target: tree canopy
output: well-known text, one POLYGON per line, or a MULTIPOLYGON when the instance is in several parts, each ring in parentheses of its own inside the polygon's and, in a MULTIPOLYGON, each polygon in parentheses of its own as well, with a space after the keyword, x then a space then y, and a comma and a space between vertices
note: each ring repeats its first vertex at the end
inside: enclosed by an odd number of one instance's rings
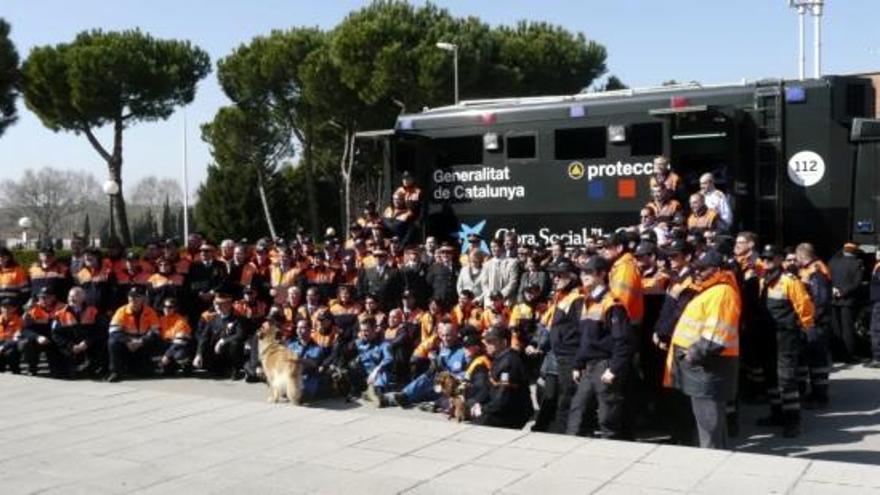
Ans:
POLYGON ((278 129, 272 126, 266 116, 252 113, 235 106, 228 106, 220 109, 212 122, 202 126, 203 139, 210 145, 214 162, 208 169, 208 178, 198 189, 199 200, 195 211, 197 220, 206 234, 213 238, 238 237, 259 238, 267 232, 259 186, 264 188, 268 209, 277 223, 288 224, 290 217, 290 205, 286 198, 288 192, 283 181, 277 171, 276 156, 284 153, 284 139, 276 135, 278 129))
MULTIPOLYGON (((331 203, 341 203, 343 214, 336 221, 346 222, 353 200, 378 199, 377 175, 381 173, 377 158, 355 147, 355 134, 362 130, 392 127, 398 114, 453 103, 453 55, 436 47, 438 42, 454 43, 458 48, 461 99, 579 92, 606 72, 606 50, 602 45, 553 24, 523 21, 512 26, 492 27, 475 17, 457 17, 432 4, 414 5, 404 1, 379 1, 353 12, 330 31, 301 27, 257 36, 218 61, 218 80, 233 106, 220 110, 202 135, 211 146, 214 160, 205 189, 214 189, 219 180, 244 180, 256 170, 265 170, 273 178, 271 167, 294 157, 291 143, 300 145, 298 166, 280 176, 297 182, 295 202, 305 193, 305 207, 288 213, 306 220, 313 232, 319 232, 319 219, 331 203), (232 126, 232 117, 251 120, 232 126), (336 189, 336 198, 318 192, 336 189), (229 169, 236 166, 249 171, 229 169)), ((235 208, 213 202, 231 218, 222 218, 222 225, 253 223, 260 210, 247 210, 243 204, 235 208), (243 217, 233 223, 232 215, 243 217)), ((199 220, 207 232, 209 212, 199 204, 199 220)))
POLYGON ((18 71, 19 57, 14 45, 9 37, 10 25, 0 17, 0 137, 7 127, 15 122, 17 118, 15 103, 17 96, 17 86, 19 75, 18 71))
MULTIPOLYGON (((122 186, 122 158, 123 130, 134 123, 167 119, 177 106, 188 104, 194 99, 197 82, 208 74, 211 68, 207 53, 186 41, 156 39, 138 30, 111 32, 93 30, 80 33, 72 42, 34 48, 22 66, 22 86, 26 104, 38 116, 45 126, 55 131, 68 131, 85 134, 91 144, 108 165, 110 177, 122 186), (112 124, 114 133, 112 147, 99 143, 93 129, 112 124)), ((114 199, 121 236, 127 245, 131 240, 123 196, 121 191, 114 199)))

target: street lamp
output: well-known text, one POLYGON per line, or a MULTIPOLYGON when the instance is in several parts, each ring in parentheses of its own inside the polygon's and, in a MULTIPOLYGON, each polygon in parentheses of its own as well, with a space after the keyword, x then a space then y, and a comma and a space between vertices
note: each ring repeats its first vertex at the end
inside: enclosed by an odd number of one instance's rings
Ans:
POLYGON ((799 36, 799 52, 798 57, 799 79, 805 79, 805 15, 809 9, 814 18, 814 77, 817 78, 821 77, 821 19, 825 0, 788 0, 789 7, 796 10, 799 18, 799 24, 798 28, 799 36))
POLYGON ((444 42, 437 42, 435 46, 440 49, 446 51, 452 51, 454 59, 454 101, 456 105, 459 103, 459 88, 458 65, 458 45, 452 43, 444 42))
POLYGON ((28 217, 24 216, 19 219, 18 222, 19 227, 22 229, 22 240, 23 248, 27 249, 28 240, 27 235, 27 231, 32 225, 32 220, 28 217))
POLYGON ((114 213, 113 206, 113 197, 119 193, 119 185, 114 179, 108 179, 102 186, 104 193, 108 195, 109 201, 109 233, 110 239, 114 239, 115 235, 114 213))

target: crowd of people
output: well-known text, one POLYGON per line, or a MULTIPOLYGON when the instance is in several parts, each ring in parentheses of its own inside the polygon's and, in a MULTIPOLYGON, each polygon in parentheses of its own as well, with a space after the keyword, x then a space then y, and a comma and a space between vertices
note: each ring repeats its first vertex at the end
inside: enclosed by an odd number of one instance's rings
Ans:
MULTIPOLYGON (((852 362, 855 358, 853 308, 864 270, 856 245, 849 243, 826 266, 808 242, 791 249, 765 244, 750 232, 729 233, 734 219, 727 199, 707 173, 700 178, 700 191, 690 194, 664 157, 656 158, 651 201, 641 209, 639 223, 578 246, 520 244, 515 232, 487 240, 474 235, 453 244, 429 237, 416 243, 422 193, 408 173, 382 215, 371 202, 342 239, 330 228, 319 242, 302 230, 291 239, 223 240, 218 245, 193 233, 182 248, 174 239, 149 241, 140 253, 113 243, 103 252, 75 238, 70 259, 58 260, 51 248, 40 249, 39 260, 29 267, 18 266, 11 251, 0 247, 0 369, 37 375, 44 355, 51 377, 98 377, 114 382, 134 374, 198 374, 261 381, 263 376, 255 334, 262 325, 274 325, 303 366, 303 396, 308 402, 335 396, 364 400, 380 407, 423 407, 491 426, 521 428, 534 419, 532 430, 633 440, 644 429, 665 430, 671 442, 723 449, 738 429, 737 404, 742 400, 767 402, 769 415, 760 422, 790 437, 800 434, 800 407, 828 407, 831 359, 852 362), (441 377, 456 382, 453 388, 441 386, 441 377)), ((872 367, 880 367, 880 304, 875 304, 872 367)), ((871 276, 871 301, 880 303, 880 262, 871 276)))

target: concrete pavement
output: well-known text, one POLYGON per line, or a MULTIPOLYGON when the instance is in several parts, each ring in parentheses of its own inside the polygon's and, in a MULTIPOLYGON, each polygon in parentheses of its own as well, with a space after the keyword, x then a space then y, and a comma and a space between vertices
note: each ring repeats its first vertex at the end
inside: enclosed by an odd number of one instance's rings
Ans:
MULTIPOLYGON (((511 493, 702 493, 726 490, 747 493, 880 493, 880 467, 740 452, 711 451, 646 443, 617 442, 485 428, 449 422, 415 411, 344 408, 343 403, 328 403, 329 407, 297 407, 265 404, 264 386, 205 380, 155 380, 108 384, 84 381, 67 382, 2 374, 0 380, 0 493, 92 494, 115 493, 511 493)), ((858 435, 876 441, 875 426, 858 435)), ((764 445, 772 451, 770 444, 757 441, 747 448, 764 445)), ((867 416, 876 423, 877 410, 867 416)))

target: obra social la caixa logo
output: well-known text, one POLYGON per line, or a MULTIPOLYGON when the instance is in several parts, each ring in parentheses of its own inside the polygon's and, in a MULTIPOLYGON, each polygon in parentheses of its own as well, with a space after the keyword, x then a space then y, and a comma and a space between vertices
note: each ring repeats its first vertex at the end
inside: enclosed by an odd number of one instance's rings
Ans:
MULTIPOLYGON (((487 222, 486 220, 482 220, 472 226, 464 223, 460 223, 460 230, 456 233, 462 245, 462 252, 467 252, 470 248, 470 242, 467 238, 472 235, 483 237, 482 233, 485 227, 487 222)), ((488 252, 488 247, 485 240, 480 240, 480 249, 485 252, 488 252)))
POLYGON ((636 198, 638 194, 636 177, 653 175, 653 161, 631 163, 619 161, 615 163, 603 164, 590 164, 586 165, 578 161, 568 164, 567 173, 571 180, 580 180, 586 177, 587 185, 587 196, 591 199, 601 199, 614 194, 610 190, 616 189, 616 197, 622 199, 636 198))

